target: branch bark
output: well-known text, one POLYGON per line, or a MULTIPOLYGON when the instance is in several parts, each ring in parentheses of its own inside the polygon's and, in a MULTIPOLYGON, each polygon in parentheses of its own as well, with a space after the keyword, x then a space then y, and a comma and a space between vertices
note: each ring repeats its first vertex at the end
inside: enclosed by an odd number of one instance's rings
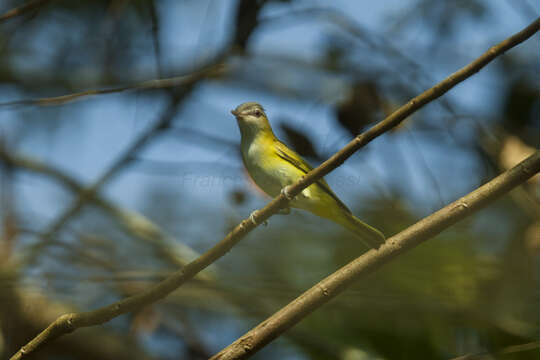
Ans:
POLYGON ((432 237, 513 189, 540 171, 540 149, 525 160, 474 191, 450 204, 390 238, 377 250, 370 250, 321 281, 298 297, 279 311, 261 323, 214 356, 210 359, 221 360, 246 359, 315 310, 342 292, 355 281, 379 268, 390 260, 432 237))
MULTIPOLYGON (((283 193, 271 201, 254 216, 254 222, 250 219, 245 219, 224 238, 204 254, 167 278, 163 281, 136 295, 122 300, 94 311, 74 314, 66 314, 60 317, 15 354, 11 359, 16 360, 35 351, 41 346, 51 340, 82 327, 100 324, 120 315, 137 309, 163 298, 208 266, 224 255, 248 233, 282 208, 286 207, 290 200, 283 193)), ((456 85, 480 70, 495 58, 511 48, 525 41, 540 29, 540 17, 526 28, 491 48, 477 59, 439 83, 411 100, 387 118, 354 139, 342 149, 299 181, 288 188, 288 194, 293 197, 297 195, 305 188, 339 166, 356 151, 378 136, 391 129, 421 107, 441 96, 456 85)), ((390 239, 384 249, 397 247, 396 240, 390 239)), ((468 208, 460 206, 455 210, 458 214, 467 213, 468 208)), ((372 259, 377 252, 371 250, 368 254, 368 259, 372 259)), ((260 347, 249 346, 249 354, 260 347)), ((298 321, 302 317, 297 315, 292 319, 298 321)), ((425 238, 431 236, 428 230, 425 238)), ((527 177, 533 176, 528 172, 527 177)), ((272 339, 264 338, 267 342, 272 339)), ((294 322, 287 325, 292 326, 294 322)))

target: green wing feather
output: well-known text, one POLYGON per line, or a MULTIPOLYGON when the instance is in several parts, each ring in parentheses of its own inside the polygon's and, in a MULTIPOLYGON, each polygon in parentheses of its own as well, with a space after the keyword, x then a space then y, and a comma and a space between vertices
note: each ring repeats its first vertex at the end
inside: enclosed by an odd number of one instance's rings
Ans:
MULTIPOLYGON (((306 174, 313 169, 307 162, 303 160, 301 156, 289 148, 284 144, 277 140, 276 140, 274 146, 277 155, 284 160, 288 162, 304 173, 306 174)), ((325 180, 321 177, 315 184, 335 200, 340 207, 348 213, 352 213, 347 207, 333 192, 325 180)))

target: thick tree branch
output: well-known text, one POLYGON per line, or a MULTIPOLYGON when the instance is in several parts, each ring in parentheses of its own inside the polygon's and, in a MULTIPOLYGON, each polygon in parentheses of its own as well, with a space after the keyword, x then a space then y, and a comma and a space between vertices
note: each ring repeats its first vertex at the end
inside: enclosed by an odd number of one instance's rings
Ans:
POLYGON ((279 311, 248 332, 226 348, 211 358, 216 360, 246 359, 315 310, 342 292, 355 281, 379 268, 390 260, 432 237, 510 191, 540 171, 540 150, 522 162, 474 191, 450 204, 390 238, 377 250, 370 250, 343 267, 308 290, 279 311))
MULTIPOLYGON (((250 231, 288 204, 289 199, 282 193, 257 212, 254 222, 246 218, 224 238, 199 258, 193 261, 163 281, 138 294, 94 311, 76 314, 67 314, 60 317, 15 354, 11 360, 21 359, 25 354, 31 353, 47 342, 81 327, 100 324, 120 315, 140 308, 164 297, 190 279, 203 269, 224 255, 250 231)), ((398 124, 422 106, 441 96, 454 86, 477 72, 499 55, 529 38, 540 29, 540 17, 528 27, 493 47, 473 62, 410 101, 387 118, 356 138, 334 155, 299 181, 288 188, 288 194, 294 197, 305 188, 340 165, 357 150, 375 138, 398 124)), ((523 168, 529 171, 510 170, 501 177, 506 179, 508 173, 512 173, 516 178, 516 171, 523 177, 529 177, 539 169, 538 153, 535 153, 535 167, 523 168)), ((458 214, 443 227, 438 232, 469 213, 471 204, 465 203, 468 208, 460 204, 454 211, 458 214)), ((417 235, 422 240, 435 234, 434 226, 423 225, 425 229, 417 235)), ((513 178, 511 184, 504 184, 503 190, 495 191, 496 196, 500 195, 520 182, 513 178)), ((390 239, 384 249, 400 248, 394 237, 390 239)), ((371 262, 380 251, 370 251, 366 255, 371 262)), ((416 225, 399 234, 409 233, 410 229, 420 231, 416 225)), ((251 353, 258 348, 253 346, 248 348, 240 346, 251 353)), ((326 301, 330 296, 324 295, 329 291, 321 291, 326 301)), ((297 314, 292 320, 300 321, 301 316, 297 314)), ((287 324, 288 328, 293 325, 294 321, 287 324)), ((263 338, 267 343, 272 338, 263 338)), ((487 201, 478 201, 482 205, 487 201)), ((491 186, 491 182, 483 187, 491 186)))

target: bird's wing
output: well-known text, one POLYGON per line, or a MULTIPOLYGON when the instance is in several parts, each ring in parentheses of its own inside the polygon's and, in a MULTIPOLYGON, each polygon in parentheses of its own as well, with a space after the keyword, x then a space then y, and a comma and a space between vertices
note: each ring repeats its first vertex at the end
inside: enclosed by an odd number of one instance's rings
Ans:
MULTIPOLYGON (((301 156, 292 150, 280 141, 276 140, 274 144, 274 148, 276 149, 276 153, 279 157, 288 162, 301 171, 306 174, 313 169, 307 162, 303 160, 301 156)), ((322 178, 315 182, 315 184, 335 200, 342 209, 349 213, 351 212, 347 207, 333 192, 325 180, 322 178)))

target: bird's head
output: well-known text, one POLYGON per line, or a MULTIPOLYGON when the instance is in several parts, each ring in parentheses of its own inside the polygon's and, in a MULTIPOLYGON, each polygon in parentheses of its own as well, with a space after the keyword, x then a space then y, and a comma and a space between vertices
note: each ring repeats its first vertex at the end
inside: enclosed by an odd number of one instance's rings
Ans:
POLYGON ((271 130, 267 117, 262 106, 255 102, 247 102, 242 104, 241 104, 235 109, 230 112, 236 117, 236 118, 241 131, 244 136, 244 132, 254 133, 254 132, 271 130))

